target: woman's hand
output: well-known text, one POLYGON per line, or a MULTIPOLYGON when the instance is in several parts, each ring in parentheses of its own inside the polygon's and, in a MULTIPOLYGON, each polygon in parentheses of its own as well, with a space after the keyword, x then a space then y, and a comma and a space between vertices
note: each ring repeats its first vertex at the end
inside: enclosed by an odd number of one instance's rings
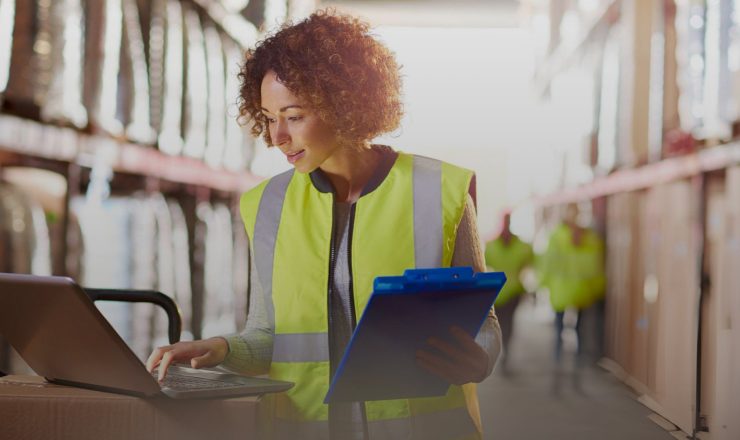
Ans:
POLYGON ((146 365, 147 371, 152 372, 158 366, 158 377, 159 381, 163 380, 170 365, 174 362, 182 362, 189 361, 192 368, 203 368, 212 367, 220 364, 225 359, 228 352, 228 344, 224 338, 220 337, 216 337, 204 340, 179 342, 175 344, 156 348, 152 353, 147 360, 146 365))
POLYGON ((425 350, 417 350, 416 355, 417 364, 431 373, 455 385, 461 385, 472 382, 481 382, 487 376, 489 359, 487 352, 476 343, 474 339, 461 328, 454 326, 449 329, 455 343, 451 343, 435 338, 431 338, 426 342, 436 350, 431 351, 425 350))

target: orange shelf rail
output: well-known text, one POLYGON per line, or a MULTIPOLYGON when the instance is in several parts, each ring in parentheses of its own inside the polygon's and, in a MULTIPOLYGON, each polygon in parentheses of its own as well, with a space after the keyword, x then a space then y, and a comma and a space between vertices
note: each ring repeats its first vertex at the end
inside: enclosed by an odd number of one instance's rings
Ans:
POLYGON ((134 174, 153 177, 173 182, 195 185, 230 192, 244 192, 257 184, 263 179, 248 172, 234 172, 222 169, 215 169, 198 160, 185 157, 165 155, 153 147, 134 144, 98 135, 89 135, 69 128, 50 125, 9 115, 0 114, 0 149, 24 155, 78 164, 90 168, 100 165, 108 166, 115 172, 134 174))
POLYGON ((569 188, 546 195, 533 197, 533 202, 535 206, 543 207, 587 200, 619 193, 641 190, 654 186, 698 175, 704 173, 719 170, 740 164, 740 140, 726 144, 709 148, 689 155, 666 159, 650 164, 635 168, 618 170, 607 176, 594 179, 593 181, 578 187, 569 188))

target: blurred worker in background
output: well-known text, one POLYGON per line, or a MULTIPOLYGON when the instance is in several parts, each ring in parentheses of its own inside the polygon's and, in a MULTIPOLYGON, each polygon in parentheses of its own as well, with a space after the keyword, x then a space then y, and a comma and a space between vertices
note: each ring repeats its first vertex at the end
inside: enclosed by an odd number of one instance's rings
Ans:
MULTIPOLYGON (((547 248, 538 266, 540 286, 548 288, 551 303, 555 313, 555 358, 559 374, 562 355, 565 310, 571 310, 575 316, 574 328, 577 341, 576 366, 579 366, 582 347, 581 322, 581 312, 603 297, 605 290, 604 243, 595 231, 578 223, 579 209, 576 204, 567 204, 562 222, 555 228, 550 237, 547 248)), ((579 387, 578 375, 574 374, 574 386, 579 387)), ((555 381, 556 392, 560 381, 555 381)))
POLYGON ((534 256, 531 246, 510 231, 511 214, 507 211, 503 213, 501 219, 500 232, 494 240, 488 242, 485 247, 485 259, 488 270, 506 272, 507 281, 496 300, 495 307, 502 332, 502 339, 505 349, 501 361, 501 368, 504 375, 510 374, 508 349, 513 330, 514 314, 522 294, 526 292, 522 279, 523 272, 533 264, 534 256))

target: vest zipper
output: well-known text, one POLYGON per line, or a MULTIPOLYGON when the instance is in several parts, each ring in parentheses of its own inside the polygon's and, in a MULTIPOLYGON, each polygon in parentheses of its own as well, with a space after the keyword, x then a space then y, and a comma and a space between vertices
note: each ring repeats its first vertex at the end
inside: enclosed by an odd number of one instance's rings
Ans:
MULTIPOLYGON (((353 333, 356 327, 357 321, 354 290, 352 263, 352 244, 357 201, 351 205, 348 223, 347 251, 348 259, 348 266, 350 275, 349 280, 349 290, 350 298, 349 298, 351 313, 351 326, 353 333)), ((365 402, 357 402, 360 404, 363 427, 363 439, 369 439, 369 435, 367 413, 365 402)))
POLYGON ((348 223, 347 251, 348 259, 348 266, 350 275, 349 280, 349 291, 350 297, 349 299, 351 311, 351 326, 353 332, 355 328, 357 321, 356 311, 354 297, 354 291, 352 267, 352 244, 354 225, 356 207, 357 201, 351 205, 348 223))

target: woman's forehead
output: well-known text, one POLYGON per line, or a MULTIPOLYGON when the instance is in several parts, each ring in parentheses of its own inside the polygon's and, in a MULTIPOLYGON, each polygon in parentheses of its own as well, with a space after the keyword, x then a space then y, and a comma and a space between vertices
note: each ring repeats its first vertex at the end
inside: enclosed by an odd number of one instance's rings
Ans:
POLYGON ((279 81, 276 74, 272 70, 263 77, 261 87, 261 108, 271 113, 276 113, 292 109, 304 107, 303 101, 290 91, 283 83, 279 81))

